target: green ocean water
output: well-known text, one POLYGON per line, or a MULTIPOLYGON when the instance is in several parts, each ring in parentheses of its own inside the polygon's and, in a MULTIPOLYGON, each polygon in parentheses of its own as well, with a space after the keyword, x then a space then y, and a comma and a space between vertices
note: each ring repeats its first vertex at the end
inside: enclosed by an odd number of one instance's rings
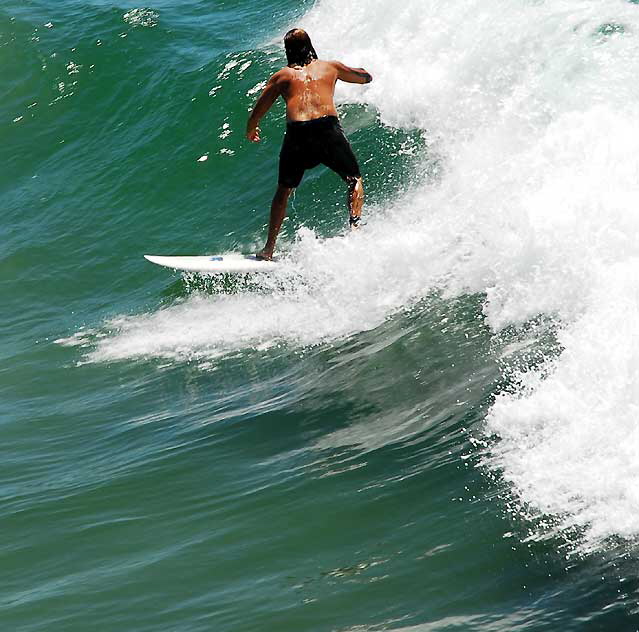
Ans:
MULTIPOLYGON (((312 3, 271 0, 267 3, 158 0, 149 8, 98 1, 6 1, 0 6, 0 127, 3 167, 0 173, 0 310, 1 568, 0 628, 13 631, 406 630, 636 630, 636 558, 632 546, 618 541, 592 554, 577 553, 569 538, 533 536, 541 514, 523 512, 500 469, 491 467, 485 419, 498 394, 515 390, 514 369, 532 369, 561 352, 553 320, 533 319, 495 331, 485 319, 486 292, 402 291, 394 280, 365 275, 388 249, 401 253, 403 245, 379 238, 362 266, 319 260, 312 273, 293 267, 277 278, 191 279, 147 264, 142 254, 194 254, 256 250, 264 240, 284 121, 281 102, 262 123, 264 142, 254 147, 242 136, 247 114, 263 81, 284 62, 279 37, 312 9, 312 3), (326 278, 322 267, 344 266, 326 278)), ((383 222, 389 207, 416 186, 437 187, 440 165, 433 135, 417 126, 389 124, 371 104, 344 99, 339 106, 342 122, 362 165, 367 194, 367 217, 383 222)), ((348 248, 343 185, 333 173, 320 168, 308 174, 295 196, 280 239, 283 253, 318 247, 348 248)))

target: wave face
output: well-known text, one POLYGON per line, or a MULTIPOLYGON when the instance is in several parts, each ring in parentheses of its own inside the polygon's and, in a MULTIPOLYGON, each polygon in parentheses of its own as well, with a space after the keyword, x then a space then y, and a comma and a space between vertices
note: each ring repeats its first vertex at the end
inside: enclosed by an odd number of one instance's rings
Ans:
POLYGON ((291 258, 274 281, 263 280, 264 293, 234 295, 215 300, 199 296, 149 314, 117 318, 109 324, 110 335, 100 340, 89 358, 100 361, 141 356, 208 358, 251 347, 263 348, 282 343, 305 346, 328 342, 371 329, 435 291, 452 296, 482 292, 486 322, 496 332, 544 314, 561 322, 558 338, 563 351, 515 377, 520 387, 498 396, 487 418, 487 433, 497 435, 486 460, 511 483, 517 496, 530 510, 562 517, 554 528, 564 534, 576 527, 586 534, 582 546, 593 547, 615 535, 633 537, 638 531, 635 415, 639 405, 638 269, 639 253, 639 87, 639 8, 632 3, 604 2, 556 3, 406 2, 399 8, 388 0, 377 0, 346 6, 336 0, 321 0, 301 21, 323 55, 366 67, 376 78, 368 87, 339 86, 339 101, 375 107, 382 125, 421 133, 427 146, 411 169, 412 186, 369 210, 367 229, 346 238, 322 239, 306 228, 288 246, 291 258))
POLYGON ((560 517, 553 528, 565 532, 576 529, 584 535, 583 547, 596 547, 612 536, 635 537, 639 531, 639 472, 637 464, 639 388, 639 86, 635 80, 639 67, 639 6, 617 2, 406 2, 399 8, 384 0, 362 3, 351 12, 330 0, 321 2, 307 20, 319 49, 370 68, 376 80, 364 94, 345 89, 343 99, 361 99, 377 107, 384 122, 394 126, 416 126, 424 130, 444 163, 440 181, 411 192, 391 212, 398 223, 411 226, 421 240, 430 240, 428 268, 434 253, 447 274, 449 292, 485 292, 485 317, 494 331, 544 313, 561 319, 561 355, 520 373, 517 392, 499 395, 487 418, 487 430, 498 437, 488 461, 505 476, 527 508, 560 517))

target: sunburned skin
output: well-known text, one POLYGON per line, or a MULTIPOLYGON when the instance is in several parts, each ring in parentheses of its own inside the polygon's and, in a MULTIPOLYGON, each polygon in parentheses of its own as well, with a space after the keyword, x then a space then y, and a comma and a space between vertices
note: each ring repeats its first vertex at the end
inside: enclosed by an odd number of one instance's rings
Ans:
POLYGON ((346 82, 363 84, 372 81, 371 75, 362 68, 351 68, 337 61, 314 60, 305 66, 288 66, 275 73, 269 80, 252 113, 247 126, 247 137, 254 142, 259 140, 258 122, 278 97, 282 96, 286 104, 287 121, 305 121, 326 116, 337 116, 334 100, 335 85, 338 79, 346 82))
MULTIPOLYGON (((277 72, 269 79, 250 116, 247 124, 246 137, 253 142, 261 142, 259 122, 279 96, 286 102, 286 118, 289 123, 309 121, 329 116, 337 117, 337 112, 334 102, 335 83, 340 80, 350 83, 366 84, 372 81, 372 76, 362 68, 351 68, 337 61, 327 61, 315 59, 304 65, 289 65, 277 72)), ((257 256, 264 259, 272 259, 277 236, 286 213, 287 201, 293 189, 279 184, 272 202, 268 236, 265 247, 257 256)), ((346 178, 348 186, 347 203, 351 228, 358 228, 364 197, 362 176, 346 178)))
POLYGON ((285 99, 287 112, 287 121, 303 121, 326 116, 336 116, 337 112, 333 101, 335 85, 338 77, 338 72, 334 65, 329 62, 315 61, 303 67, 284 68, 278 81, 281 85, 282 95, 285 99))

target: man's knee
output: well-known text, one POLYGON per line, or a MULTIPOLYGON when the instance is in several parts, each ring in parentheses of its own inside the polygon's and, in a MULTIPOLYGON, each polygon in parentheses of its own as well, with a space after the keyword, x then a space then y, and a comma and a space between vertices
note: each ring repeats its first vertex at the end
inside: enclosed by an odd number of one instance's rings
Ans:
POLYGON ((347 176, 346 180, 349 190, 349 192, 354 193, 359 196, 363 196, 363 181, 361 176, 347 176))
POLYGON ((275 195, 278 197, 281 197, 288 198, 294 190, 295 189, 291 187, 287 187, 283 185, 278 185, 275 195))

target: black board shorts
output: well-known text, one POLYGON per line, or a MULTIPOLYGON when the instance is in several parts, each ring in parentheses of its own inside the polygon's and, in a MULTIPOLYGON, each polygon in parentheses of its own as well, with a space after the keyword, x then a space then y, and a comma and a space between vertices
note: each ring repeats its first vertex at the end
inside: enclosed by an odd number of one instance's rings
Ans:
POLYGON ((295 121, 287 122, 286 131, 280 154, 278 183, 282 186, 289 188, 295 188, 299 185, 306 170, 323 164, 334 171, 344 180, 361 177, 358 163, 350 145, 336 116, 326 116, 308 121, 295 121))

